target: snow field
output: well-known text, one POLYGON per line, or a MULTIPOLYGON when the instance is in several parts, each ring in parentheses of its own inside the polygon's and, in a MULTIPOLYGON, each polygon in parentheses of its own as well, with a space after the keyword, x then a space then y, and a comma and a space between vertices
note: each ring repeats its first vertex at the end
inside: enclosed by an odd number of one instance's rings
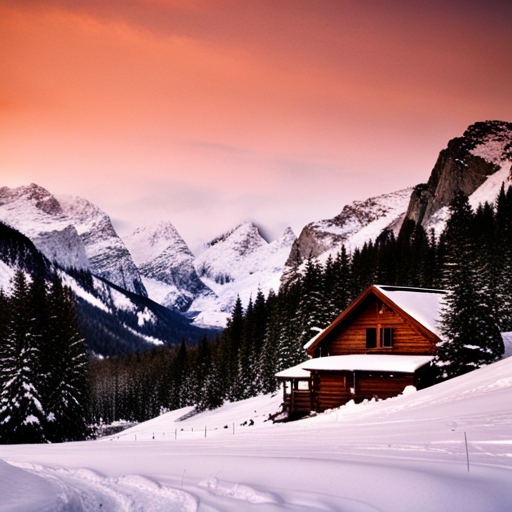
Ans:
POLYGON ((421 391, 407 393, 388 400, 350 404, 304 420, 283 424, 274 424, 264 419, 278 408, 282 397, 268 395, 228 404, 216 410, 190 415, 192 407, 170 412, 111 437, 89 442, 54 445, 0 446, 0 457, 17 467, 0 462, 0 495, 9 497, 0 501, 0 512, 44 510, 34 504, 49 504, 46 510, 95 510, 124 511, 180 510, 186 511, 256 511, 431 512, 510 512, 512 505, 512 359, 506 359, 482 369, 421 391), (469 471, 465 437, 468 441, 469 471))

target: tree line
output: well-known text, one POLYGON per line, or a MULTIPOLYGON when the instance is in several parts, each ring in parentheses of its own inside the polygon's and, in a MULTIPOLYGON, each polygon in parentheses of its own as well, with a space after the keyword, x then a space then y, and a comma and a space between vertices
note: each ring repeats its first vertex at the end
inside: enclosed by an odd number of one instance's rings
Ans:
POLYGON ((338 254, 328 257, 323 265, 312 257, 301 263, 301 269, 277 294, 271 291, 266 299, 260 290, 244 309, 240 298, 236 302, 226 328, 218 338, 208 340, 204 338, 196 348, 189 348, 183 342, 178 349, 158 349, 149 353, 93 362, 91 377, 96 417, 109 421, 117 419, 145 420, 167 410, 195 404, 198 410, 217 407, 227 400, 238 400, 277 390, 275 373, 305 360, 304 344, 326 327, 371 284, 450 290, 442 317, 443 341, 439 344, 436 362, 440 379, 452 377, 497 360, 504 354, 500 332, 512 331, 512 186, 506 191, 502 189, 495 204, 484 203, 473 212, 465 195, 459 194, 450 206, 447 226, 439 238, 412 221, 406 221, 397 236, 389 229, 350 255, 343 246, 338 254))
POLYGON ((145 421, 165 411, 193 405, 199 410, 218 407, 226 401, 238 400, 277 390, 275 373, 305 360, 304 344, 328 325, 371 284, 378 284, 450 290, 442 324, 443 340, 439 345, 436 361, 440 378, 452 377, 499 359, 504 351, 500 331, 512 331, 512 190, 501 191, 495 204, 483 204, 473 212, 466 197, 459 193, 451 205, 445 231, 438 238, 413 222, 405 222, 397 236, 389 230, 350 254, 344 248, 321 263, 313 257, 297 264, 297 270, 277 294, 271 291, 267 297, 259 290, 244 308, 240 298, 236 301, 227 326, 220 335, 209 339, 204 337, 195 348, 183 342, 177 347, 160 347, 148 352, 119 357, 87 359, 85 347, 76 319, 72 294, 55 275, 28 278, 22 269, 15 273, 10 294, 0 293, 0 442, 53 442, 86 438, 88 424, 118 420, 145 421))

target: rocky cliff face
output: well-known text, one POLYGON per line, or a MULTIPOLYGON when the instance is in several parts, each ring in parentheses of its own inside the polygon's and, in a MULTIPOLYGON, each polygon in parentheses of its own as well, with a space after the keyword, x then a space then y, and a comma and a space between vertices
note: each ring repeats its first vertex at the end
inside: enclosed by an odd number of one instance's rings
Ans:
POLYGON ((284 286, 293 279, 297 269, 309 256, 316 257, 326 257, 330 253, 337 253, 343 244, 350 250, 360 247, 367 241, 374 239, 386 228, 396 230, 400 227, 410 196, 412 189, 408 188, 396 192, 368 199, 364 201, 356 201, 344 207, 340 214, 331 219, 313 222, 304 227, 299 236, 293 245, 286 263, 281 282, 284 286))
POLYGON ((444 207, 448 206, 458 192, 461 191, 470 196, 486 181, 488 177, 496 173, 512 160, 512 123, 497 121, 487 121, 473 124, 464 132, 463 136, 450 140, 447 148, 441 151, 427 183, 419 185, 414 188, 406 214, 406 218, 428 227, 433 215, 444 207))
POLYGON ((138 270, 127 248, 116 232, 108 215, 96 206, 83 198, 66 196, 59 199, 63 212, 76 229, 84 245, 90 264, 91 271, 95 274, 108 280, 124 289, 147 297, 147 292, 143 284, 138 270))
POLYGON ((201 295, 213 294, 210 289, 201 281, 194 267, 194 256, 180 235, 170 222, 162 222, 155 225, 138 228, 124 239, 141 274, 145 285, 151 298, 164 306, 181 311, 186 311, 194 299, 201 295))

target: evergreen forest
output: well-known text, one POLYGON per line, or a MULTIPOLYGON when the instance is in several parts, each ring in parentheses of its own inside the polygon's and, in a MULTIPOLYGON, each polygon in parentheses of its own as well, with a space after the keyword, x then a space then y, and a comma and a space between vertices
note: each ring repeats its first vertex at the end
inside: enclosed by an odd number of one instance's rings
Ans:
POLYGON ((386 230, 375 240, 350 254, 343 248, 335 257, 329 256, 323 265, 313 258, 296 264, 302 270, 277 293, 271 292, 266 299, 261 291, 244 307, 238 298, 226 327, 220 336, 210 339, 204 337, 197 347, 188 347, 183 341, 179 347, 156 349, 150 352, 109 359, 90 361, 91 419, 108 423, 117 420, 144 421, 166 411, 194 404, 197 410, 219 407, 224 401, 245 399, 260 393, 274 392, 277 387, 275 373, 303 361, 307 357, 302 346, 330 323, 371 284, 450 290, 442 318, 443 341, 439 345, 436 361, 439 379, 451 378, 502 358, 504 348, 500 332, 512 331, 512 187, 502 188, 495 204, 484 204, 473 212, 465 195, 459 194, 451 204, 446 228, 438 238, 413 222, 405 222, 398 235, 386 230))
POLYGON ((88 433, 88 402, 87 353, 76 319, 74 298, 70 290, 64 287, 56 274, 50 282, 42 277, 33 277, 29 280, 23 270, 18 270, 14 276, 11 294, 5 295, 0 289, 0 442, 7 444, 74 441, 84 439, 88 433))

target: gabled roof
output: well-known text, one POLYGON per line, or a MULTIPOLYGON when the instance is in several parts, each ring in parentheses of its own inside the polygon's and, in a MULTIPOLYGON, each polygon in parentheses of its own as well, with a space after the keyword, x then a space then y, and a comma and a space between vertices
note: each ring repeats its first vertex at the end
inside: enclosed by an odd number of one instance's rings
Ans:
POLYGON ((413 325, 428 338, 438 342, 440 337, 439 326, 440 314, 446 292, 442 290, 374 285, 371 286, 359 297, 330 325, 306 344, 304 348, 311 354, 316 346, 338 326, 352 316, 367 297, 372 294, 379 298, 385 304, 413 325))

